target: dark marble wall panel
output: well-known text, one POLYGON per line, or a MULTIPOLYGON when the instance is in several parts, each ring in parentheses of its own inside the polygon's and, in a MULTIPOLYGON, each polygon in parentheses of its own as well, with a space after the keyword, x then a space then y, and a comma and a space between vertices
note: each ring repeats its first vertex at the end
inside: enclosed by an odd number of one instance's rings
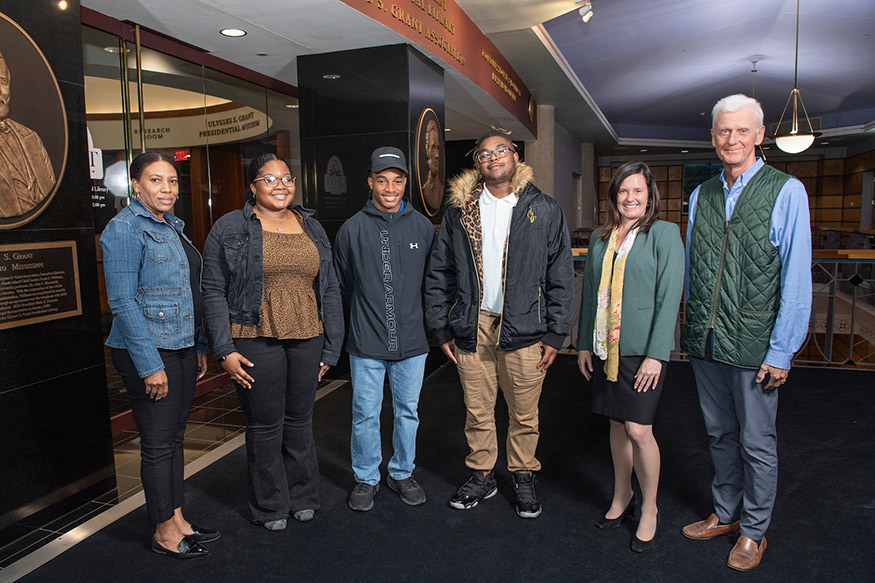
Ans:
POLYGON ((407 45, 391 45, 380 47, 302 56, 297 59, 298 65, 300 131, 302 139, 307 138, 409 130, 408 113, 409 95, 407 45), (324 75, 340 75, 338 79, 325 79, 324 75))
MULTIPOLYGON (((98 285, 87 154, 80 15, 78 0, 68 0, 66 10, 59 10, 57 2, 22 2, 18 0, 0 0, 0 10, 29 34, 42 51, 55 73, 65 104, 69 141, 66 168, 54 199, 37 218, 18 228, 0 231, 0 244, 60 241, 76 241, 82 315, 0 331, 0 358, 4 364, 0 389, 0 409, 3 413, 0 436, 0 528, 103 480, 111 480, 113 461, 98 299, 98 285)), ((13 113, 40 107, 40 102, 15 105, 16 89, 26 78, 14 78, 12 86, 13 113)))
MULTIPOLYGON (((317 209, 317 216, 332 238, 343 222, 358 211, 369 198, 366 180, 370 154, 377 146, 395 146, 405 152, 412 170, 416 141, 415 133, 420 113, 425 106, 434 109, 442 125, 444 120, 444 82, 442 69, 410 46, 402 44, 298 57, 298 83, 300 110, 300 134, 302 154, 302 183, 305 205, 317 209), (324 75, 340 75, 338 79, 325 79, 324 75)), ((414 177, 410 176, 406 197, 419 209, 419 199, 410 195, 414 177)))
MULTIPOLYGON (((409 131, 397 131, 344 136, 341 140, 334 136, 319 137, 302 140, 302 158, 312 162, 315 170, 309 182, 311 186, 306 192, 318 192, 320 196, 307 202, 319 211, 319 220, 332 240, 344 221, 360 210, 370 198, 370 194, 367 181, 371 151, 377 146, 394 146, 407 153, 409 146, 409 131), (326 177, 330 163, 337 167, 338 161, 342 167, 345 184, 345 192, 328 192, 325 182, 332 179, 326 177)), ((410 185, 409 183, 405 197, 409 197, 410 185)))
POLYGON ((106 386, 104 366, 91 366, 17 390, 8 391, 0 395, 0 410, 5 411, 3 428, 0 432, 0 465, 3 469, 2 500, 5 522, 11 523, 96 483, 114 476, 113 451, 107 444, 109 436, 106 390, 95 392, 94 387, 106 386))

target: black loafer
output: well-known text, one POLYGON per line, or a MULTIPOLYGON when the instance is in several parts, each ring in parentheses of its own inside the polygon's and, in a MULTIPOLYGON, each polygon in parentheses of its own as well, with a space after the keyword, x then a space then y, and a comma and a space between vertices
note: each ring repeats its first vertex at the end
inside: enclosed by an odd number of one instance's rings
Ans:
POLYGON ((204 558, 210 556, 211 552, 202 546, 197 542, 193 540, 188 536, 183 537, 177 547, 178 552, 171 551, 161 546, 153 535, 151 542, 151 548, 153 552, 163 555, 178 559, 189 559, 204 558))
POLYGON ((205 528, 190 524, 193 533, 186 536, 190 539, 198 543, 209 543, 217 540, 221 537, 221 533, 218 531, 205 528))

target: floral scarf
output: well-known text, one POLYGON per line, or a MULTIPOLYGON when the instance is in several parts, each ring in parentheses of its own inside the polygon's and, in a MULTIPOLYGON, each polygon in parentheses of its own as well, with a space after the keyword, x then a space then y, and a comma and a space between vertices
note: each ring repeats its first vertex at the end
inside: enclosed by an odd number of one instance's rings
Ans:
POLYGON ((599 285, 595 328, 593 342, 595 354, 605 362, 604 368, 608 380, 616 383, 619 363, 619 344, 625 263, 638 232, 637 226, 629 232, 617 251, 616 244, 619 229, 614 229, 610 236, 603 260, 599 285))

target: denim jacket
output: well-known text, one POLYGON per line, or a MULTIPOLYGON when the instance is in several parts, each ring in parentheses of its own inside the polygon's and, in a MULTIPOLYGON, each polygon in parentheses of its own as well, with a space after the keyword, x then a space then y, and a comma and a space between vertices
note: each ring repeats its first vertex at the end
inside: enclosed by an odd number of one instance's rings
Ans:
MULTIPOLYGON (((205 244, 204 253, 203 291, 205 314, 205 326, 214 357, 218 360, 236 351, 230 331, 230 322, 246 325, 259 325, 261 316, 261 305, 264 283, 263 260, 263 236, 260 222, 253 209, 253 201, 249 199, 242 210, 233 211, 221 217, 213 226, 205 244)), ((331 245, 323 228, 313 216, 314 211, 296 204, 288 207, 301 215, 305 230, 316 246, 320 260, 317 301, 324 332, 324 344, 321 361, 332 366, 338 362, 344 333, 343 316, 340 289, 332 259, 331 245)))
POLYGON ((135 199, 108 223, 99 240, 103 250, 103 260, 108 302, 114 317, 112 327, 106 342, 107 346, 128 350, 140 377, 144 378, 160 371, 165 367, 157 349, 177 350, 197 344, 198 352, 206 352, 205 337, 202 330, 195 331, 193 301, 190 286, 190 268, 180 237, 184 238, 183 221, 169 213, 163 214, 167 222, 159 221, 139 200, 135 199))

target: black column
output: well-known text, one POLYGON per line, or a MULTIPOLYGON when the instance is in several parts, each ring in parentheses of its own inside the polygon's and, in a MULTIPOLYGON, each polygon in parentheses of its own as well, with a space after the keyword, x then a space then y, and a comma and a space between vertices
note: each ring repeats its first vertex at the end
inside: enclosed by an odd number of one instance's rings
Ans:
MULTIPOLYGON (((4 293, 0 300, 5 326, 0 332, 0 509, 0 530, 46 509, 57 508, 115 486, 114 468, 99 303, 99 298, 86 128, 79 0, 67 0, 66 10, 59 9, 58 2, 23 2, 19 0, 0 0, 0 13, 6 16, 0 36, 0 48, 11 71, 11 119, 31 129, 41 137, 52 163, 57 187, 54 196, 20 219, 5 217, 0 242, 4 249, 4 293), (54 301, 46 291, 52 278, 58 278, 64 309, 80 306, 67 312, 75 314, 21 325, 25 318, 11 324, 9 314, 26 304, 21 298, 35 292, 46 305, 54 301), (54 85, 36 96, 37 68, 54 71, 63 104, 54 85), (26 274, 31 288, 16 298, 10 298, 10 273, 26 274), (52 128, 44 125, 54 104, 61 121, 52 128), (64 110, 66 114, 66 166, 64 162, 64 110), (15 260, 13 248, 22 248, 21 261, 15 260), (46 61, 30 48, 33 44, 40 49, 46 61), (25 33, 15 32, 15 24, 25 33)), ((9 189, 3 189, 2 196, 11 196, 9 189)))
POLYGON ((428 170, 416 171, 425 164, 424 135, 428 119, 437 119, 441 154, 443 160, 444 92, 443 70, 409 45, 401 44, 297 57, 303 184, 305 205, 317 209, 317 216, 332 238, 344 221, 358 211, 369 198, 367 179, 370 154, 377 146, 394 146, 406 153, 411 170, 406 197, 419 210, 437 220, 440 204, 429 205, 422 199, 419 184, 428 170))

